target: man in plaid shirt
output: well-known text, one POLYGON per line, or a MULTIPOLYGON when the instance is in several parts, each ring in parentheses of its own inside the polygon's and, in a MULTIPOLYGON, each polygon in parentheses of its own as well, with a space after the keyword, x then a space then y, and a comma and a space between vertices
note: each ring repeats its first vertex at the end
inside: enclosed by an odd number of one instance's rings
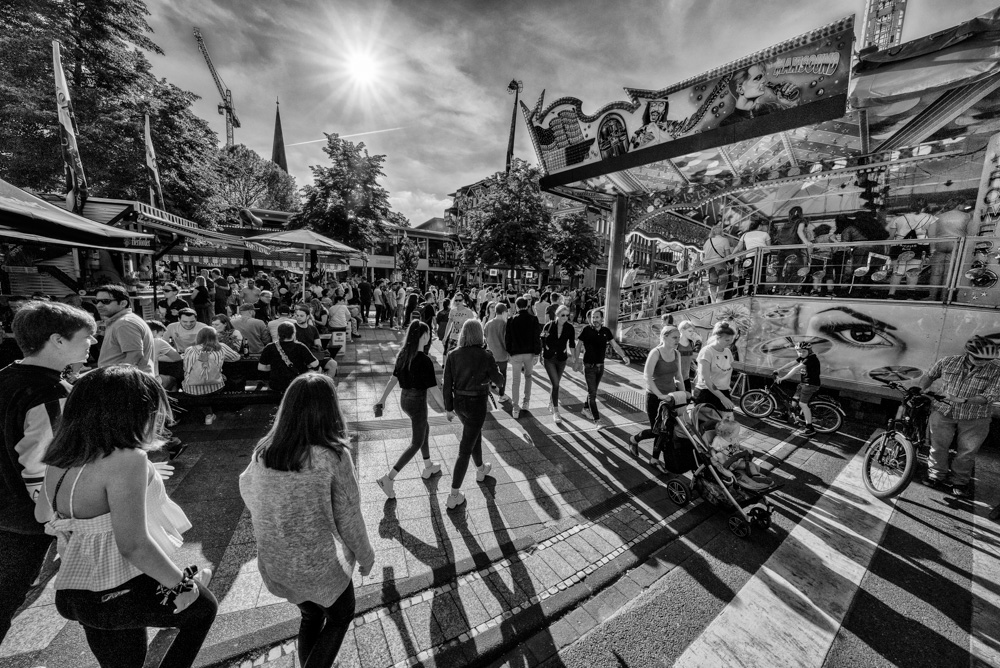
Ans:
POLYGON ((989 432, 991 419, 991 402, 1000 400, 1000 347, 994 340, 976 335, 966 343, 965 354, 945 357, 937 361, 926 374, 917 381, 917 386, 925 390, 935 381, 941 379, 941 392, 947 396, 947 402, 934 401, 930 419, 931 449, 928 462, 927 484, 933 486, 944 483, 949 472, 948 453, 953 440, 957 437, 957 453, 950 467, 952 493, 957 497, 969 497, 969 484, 976 454, 989 432))

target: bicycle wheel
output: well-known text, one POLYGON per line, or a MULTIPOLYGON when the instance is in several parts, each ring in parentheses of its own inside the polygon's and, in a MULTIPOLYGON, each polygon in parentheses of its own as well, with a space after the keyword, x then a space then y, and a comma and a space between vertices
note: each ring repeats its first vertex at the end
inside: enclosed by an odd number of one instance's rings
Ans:
POLYGON ((873 496, 882 499, 896 495, 903 491, 909 483, 915 468, 916 456, 912 445, 904 439, 883 432, 869 440, 865 445, 866 450, 862 466, 862 476, 864 485, 873 496))
POLYGON ((818 402, 809 405, 812 415, 813 421, 813 425, 817 432, 825 434, 837 431, 842 425, 843 419, 840 413, 832 406, 826 403, 818 402))
POLYGON ((743 413, 751 417, 758 418, 765 418, 771 415, 776 409, 776 404, 774 399, 766 391, 758 389, 754 389, 746 392, 740 397, 740 406, 743 413))

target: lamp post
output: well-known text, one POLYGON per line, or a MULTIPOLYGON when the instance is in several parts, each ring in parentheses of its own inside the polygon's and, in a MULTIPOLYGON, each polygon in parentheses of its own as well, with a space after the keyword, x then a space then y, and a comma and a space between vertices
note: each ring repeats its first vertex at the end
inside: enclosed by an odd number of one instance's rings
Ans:
POLYGON ((512 160, 515 134, 517 105, 519 98, 519 94, 523 89, 523 83, 519 80, 514 79, 508 84, 507 89, 508 94, 513 94, 515 98, 513 107, 508 146, 506 157, 506 173, 509 174, 512 160))

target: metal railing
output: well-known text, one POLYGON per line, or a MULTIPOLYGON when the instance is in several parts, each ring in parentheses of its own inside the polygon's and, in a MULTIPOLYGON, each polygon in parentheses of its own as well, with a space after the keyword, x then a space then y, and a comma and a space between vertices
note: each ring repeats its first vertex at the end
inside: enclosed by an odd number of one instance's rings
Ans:
POLYGON ((779 246, 770 246, 742 252, 688 271, 621 290, 620 320, 636 320, 750 295, 786 295, 836 299, 908 299, 1000 309, 1000 266, 1000 238, 993 237, 950 238, 779 246))

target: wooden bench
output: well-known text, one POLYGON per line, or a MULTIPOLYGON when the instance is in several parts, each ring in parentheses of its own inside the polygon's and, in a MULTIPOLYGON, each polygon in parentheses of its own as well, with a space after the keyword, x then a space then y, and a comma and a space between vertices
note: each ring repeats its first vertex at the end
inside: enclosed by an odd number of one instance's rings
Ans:
POLYGON ((172 399, 176 400, 178 406, 182 408, 189 408, 205 406, 210 406, 214 409, 236 410, 248 405, 257 405, 276 404, 280 403, 282 395, 276 392, 271 391, 265 387, 258 390, 251 387, 250 389, 238 390, 228 390, 208 395, 195 395, 178 392, 168 394, 172 399))

